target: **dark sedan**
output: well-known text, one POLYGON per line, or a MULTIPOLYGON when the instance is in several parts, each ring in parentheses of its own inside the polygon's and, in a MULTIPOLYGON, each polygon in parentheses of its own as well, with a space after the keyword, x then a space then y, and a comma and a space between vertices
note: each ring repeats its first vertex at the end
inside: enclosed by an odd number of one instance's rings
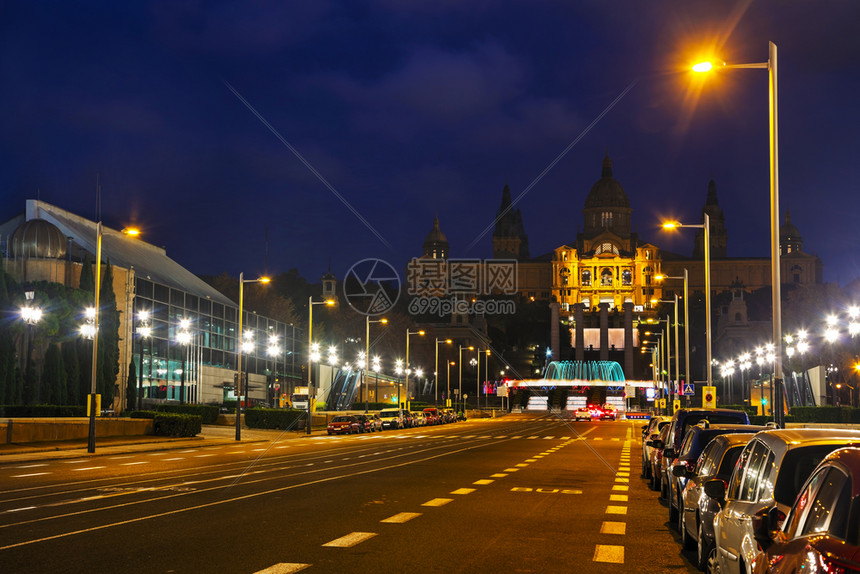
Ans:
POLYGON ((351 434, 361 432, 361 426, 359 421, 354 416, 348 415, 337 415, 328 424, 327 429, 328 435, 337 434, 351 434))

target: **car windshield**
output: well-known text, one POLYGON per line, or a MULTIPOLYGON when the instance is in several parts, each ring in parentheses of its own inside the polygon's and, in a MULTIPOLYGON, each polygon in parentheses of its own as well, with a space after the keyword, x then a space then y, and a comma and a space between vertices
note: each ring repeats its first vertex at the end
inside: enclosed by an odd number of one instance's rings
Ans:
POLYGON ((383 418, 391 418, 399 416, 397 411, 381 411, 380 413, 380 417, 383 418))
POLYGON ((352 421, 352 417, 348 416, 337 416, 332 419, 332 422, 350 422, 352 421))

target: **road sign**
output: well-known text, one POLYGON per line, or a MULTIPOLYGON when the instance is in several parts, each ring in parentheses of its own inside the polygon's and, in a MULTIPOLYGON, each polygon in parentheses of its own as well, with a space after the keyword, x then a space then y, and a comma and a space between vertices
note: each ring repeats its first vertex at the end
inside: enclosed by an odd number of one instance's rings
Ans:
POLYGON ((673 402, 673 411, 676 411, 680 409, 681 407, 681 403, 680 399, 674 399, 673 402))
POLYGON ((716 408, 716 386, 703 386, 703 408, 716 408))
POLYGON ((683 390, 682 394, 686 396, 693 396, 695 395, 695 391, 694 386, 692 383, 685 383, 683 386, 683 390))

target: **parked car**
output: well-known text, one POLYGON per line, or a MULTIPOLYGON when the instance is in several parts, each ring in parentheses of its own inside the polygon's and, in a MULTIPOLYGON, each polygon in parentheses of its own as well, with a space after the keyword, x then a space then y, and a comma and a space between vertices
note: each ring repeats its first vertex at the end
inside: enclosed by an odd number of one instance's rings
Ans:
POLYGON ((382 421, 377 413, 373 413, 368 415, 371 421, 372 430, 381 432, 383 430, 382 421))
POLYGON ((729 409, 712 409, 697 408, 693 409, 679 409, 673 414, 667 439, 662 446, 664 450, 661 462, 661 497, 668 498, 668 489, 672 466, 688 429, 703 420, 707 420, 711 424, 749 424, 749 417, 744 411, 729 409))
POLYGON ((404 409, 400 409, 401 417, 403 424, 403 428, 412 428, 416 424, 410 411, 404 409))
POLYGON ((759 539, 759 543, 765 548, 756 557, 753 563, 753 570, 756 574, 800 572, 819 573, 839 573, 860 572, 860 532, 858 528, 857 517, 860 510, 860 448, 850 447, 832 452, 821 462, 801 489, 781 530, 776 530, 769 539, 759 539))
POLYGON ((368 415, 364 414, 357 414, 353 415, 359 424, 360 432, 373 432, 374 428, 373 427, 372 419, 368 415))
POLYGON ((353 415, 337 415, 327 424, 327 431, 329 435, 336 434, 351 434, 361 432, 361 424, 353 415))
POLYGON ((590 410, 587 406, 583 406, 576 409, 574 415, 575 421, 585 420, 586 421, 590 421, 592 416, 590 410))
POLYGON ((652 474, 650 460, 653 447, 649 445, 649 442, 653 444, 653 441, 658 439, 660 430, 667 425, 671 421, 671 417, 661 416, 653 416, 646 425, 642 427, 643 434, 642 459, 642 477, 650 479, 652 474))
POLYGON ((403 428, 403 424, 402 411, 399 409, 387 409, 380 411, 379 416, 382 422, 382 429, 399 429, 403 428))
POLYGON ((663 445, 667 441, 670 429, 670 424, 666 424, 660 431, 657 439, 648 441, 648 445, 652 447, 650 454, 649 465, 651 469, 649 486, 653 490, 660 491, 662 486, 662 478, 661 469, 663 453, 664 453, 663 445))
POLYGON ((703 484, 711 479, 720 479, 728 481, 740 453, 755 433, 750 432, 720 435, 715 437, 705 447, 696 464, 694 471, 688 474, 688 479, 682 494, 683 507, 681 537, 684 548, 696 547, 696 563, 699 568, 707 572, 714 572, 717 566, 713 529, 713 520, 720 508, 718 502, 704 494, 703 484))
POLYGON ((851 443, 860 443, 860 431, 831 428, 801 428, 762 431, 756 434, 742 451, 728 484, 718 479, 709 480, 704 487, 706 494, 719 502, 722 508, 713 521, 719 571, 723 574, 735 574, 751 572, 759 547, 759 540, 768 537, 770 525, 781 525, 803 485, 821 461, 834 450, 851 443))
POLYGON ((706 419, 698 424, 689 428, 679 451, 668 474, 667 493, 669 512, 669 521, 676 526, 679 532, 683 531, 681 523, 684 515, 679 511, 683 508, 682 493, 688 479, 692 474, 700 455, 708 443, 714 438, 719 435, 734 433, 754 433, 770 427, 738 424, 724 425, 711 425, 706 419))
POLYGON ((423 411, 412 411, 411 415, 413 419, 413 426, 426 426, 427 422, 423 411))
POLYGON ((424 409, 424 414, 428 425, 435 425, 440 424, 439 413, 437 409, 433 407, 429 407, 424 409))

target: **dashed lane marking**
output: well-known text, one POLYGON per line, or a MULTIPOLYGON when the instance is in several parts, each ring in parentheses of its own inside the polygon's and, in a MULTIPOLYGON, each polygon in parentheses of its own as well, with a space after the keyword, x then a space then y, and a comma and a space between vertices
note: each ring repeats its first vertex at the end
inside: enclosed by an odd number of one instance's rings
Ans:
POLYGON ((494 482, 494 480, 486 479, 481 479, 474 482, 472 483, 475 485, 488 485, 494 482))
POLYGON ((624 547, 615 545, 596 545, 593 561, 598 562, 602 562, 624 564, 624 547))
POLYGON ((515 472, 519 470, 519 468, 506 468, 508 469, 504 469, 504 472, 508 473, 515 472))
POLYGON ((627 506, 615 506, 609 505, 611 506, 607 506, 605 513, 608 514, 627 514, 627 506))
POLYGON ((422 504, 424 506, 436 507, 446 505, 454 499, 444 498, 435 498, 422 504))
POLYGON ((173 461, 182 460, 185 458, 183 457, 176 457, 172 458, 164 459, 164 461, 173 461))
POLYGON ((515 465, 521 468, 523 467, 527 467, 529 465, 525 463, 519 463, 515 465))
POLYGON ((539 438, 538 436, 535 435, 527 437, 527 439, 535 439, 539 438))
POLYGON ((14 475, 10 477, 12 478, 22 478, 31 477, 50 474, 52 474, 48 472, 40 472, 36 473, 31 473, 19 475, 14 475))
POLYGON ((105 468, 105 466, 95 466, 93 467, 78 468, 72 469, 70 470, 74 471, 84 471, 105 468))
POLYGON ((628 502, 628 495, 617 494, 613 494, 611 495, 610 496, 610 501, 619 502, 628 502))
POLYGON ((525 462, 530 463, 538 462, 536 461, 539 459, 531 458, 530 459, 526 459, 525 462))
POLYGON ((546 436, 542 438, 545 440, 551 440, 555 438, 554 436, 546 436))
POLYGON ((144 464, 148 464, 149 461, 135 461, 137 462, 133 462, 121 463, 121 466, 127 466, 144 464))
POLYGON ((626 523, 621 522, 604 521, 601 526, 600 533, 605 534, 613 534, 622 535, 626 534, 626 523))
POLYGON ((77 460, 65 461, 60 461, 64 464, 72 464, 83 463, 88 461, 88 459, 81 459, 77 460))
POLYGON ((379 522, 386 523, 394 523, 399 524, 404 523, 408 521, 421 515, 421 513, 407 512, 401 512, 390 517, 382 520, 379 522))
POLYGON ((291 563, 279 563, 262 570, 256 572, 253 574, 291 574, 305 569, 312 565, 308 564, 291 563))
POLYGON ((453 491, 449 494, 456 495, 462 495, 469 494, 476 491, 476 489, 470 488, 460 488, 453 491))
POLYGON ((615 477, 615 482, 625 483, 629 483, 629 478, 618 476, 615 477))
POLYGON ((38 463, 36 464, 20 465, 13 468, 23 469, 28 468, 42 467, 47 466, 47 463, 38 463))
POLYGON ((625 485, 613 485, 612 490, 617 491, 627 491, 629 490, 629 486, 625 485))
POLYGON ((332 547, 347 548, 352 547, 377 535, 376 533, 364 532, 354 532, 347 535, 323 544, 324 547, 332 547))
POLYGON ((496 473, 489 476, 492 478, 503 478, 508 476, 508 474, 506 473, 496 473))

